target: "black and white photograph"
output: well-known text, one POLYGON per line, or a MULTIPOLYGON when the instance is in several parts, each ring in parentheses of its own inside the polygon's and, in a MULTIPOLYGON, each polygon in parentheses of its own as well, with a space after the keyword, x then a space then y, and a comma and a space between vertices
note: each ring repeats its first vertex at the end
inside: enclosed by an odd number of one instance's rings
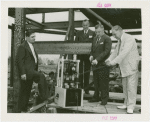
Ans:
MULTIPOLYGON (((146 86, 143 86, 142 82, 143 64, 143 47, 143 40, 143 29, 143 20, 144 16, 142 7, 116 7, 110 2, 105 2, 95 1, 95 7, 89 5, 87 6, 71 7, 67 2, 65 7, 59 7, 56 2, 55 7, 41 6, 36 7, 32 4, 36 2, 35 1, 30 5, 30 2, 26 3, 30 6, 23 5, 8 6, 7 11, 7 31, 8 31, 7 38, 8 53, 5 53, 8 63, 7 63, 6 92, 6 114, 29 115, 29 114, 42 115, 71 115, 99 115, 100 120, 119 120, 119 115, 126 115, 129 117, 142 115, 144 101, 148 103, 145 97, 141 95, 147 91, 142 92, 146 86), (104 114, 109 115, 104 117, 104 114), (109 116, 113 114, 115 116, 109 116)), ((144 81, 148 87, 148 79, 144 81)), ((72 3, 75 4, 80 4, 80 1, 72 3)))

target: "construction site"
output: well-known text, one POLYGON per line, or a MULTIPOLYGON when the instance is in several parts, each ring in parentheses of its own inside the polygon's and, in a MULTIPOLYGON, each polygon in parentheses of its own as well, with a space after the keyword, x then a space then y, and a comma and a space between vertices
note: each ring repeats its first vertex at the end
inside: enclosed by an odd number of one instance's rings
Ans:
MULTIPOLYGON (((99 102, 89 103, 88 100, 93 97, 94 91, 93 74, 91 70, 90 75, 90 84, 84 89, 90 89, 90 94, 85 94, 81 92, 80 97, 84 99, 79 100, 80 102, 75 103, 74 106, 68 106, 72 103, 67 103, 67 98, 66 96, 60 99, 65 102, 62 106, 63 101, 60 105, 58 101, 58 104, 56 98, 60 97, 55 90, 62 86, 61 82, 57 81, 60 73, 61 74, 60 80, 64 79, 63 73, 63 69, 68 59, 72 60, 74 54, 88 54, 90 53, 92 42, 75 42, 75 38, 76 34, 82 27, 82 20, 75 20, 76 13, 80 13, 84 15, 88 19, 90 23, 90 28, 94 28, 100 21, 103 25, 105 30, 105 34, 112 38, 112 34, 111 29, 114 25, 118 25, 122 27, 126 34, 127 33, 134 36, 137 43, 139 54, 141 57, 141 46, 142 40, 135 36, 142 36, 141 15, 141 9, 109 8, 8 8, 8 17, 14 18, 14 23, 8 25, 8 29, 11 30, 11 34, 10 63, 8 67, 8 84, 7 109, 7 113, 16 113, 18 108, 18 96, 20 89, 20 80, 17 68, 15 63, 18 46, 25 41, 25 30, 33 30, 37 33, 58 35, 62 35, 65 37, 61 40, 57 42, 54 38, 50 38, 49 41, 35 41, 34 46, 38 55, 58 55, 58 62, 53 61, 46 64, 39 64, 39 71, 43 72, 48 82, 49 80, 49 74, 52 70, 56 75, 57 87, 53 90, 54 93, 49 95, 50 102, 46 101, 40 104, 35 105, 36 95, 36 84, 33 85, 29 102, 28 107, 28 113, 78 113, 105 114, 126 114, 126 110, 117 109, 117 105, 122 105, 124 100, 122 82, 120 77, 118 77, 118 69, 113 69, 110 71, 109 94, 109 99, 107 105, 100 105, 99 102), (61 14, 61 13, 66 12, 68 17, 68 21, 61 21, 49 22, 45 21, 47 13, 52 13, 57 15, 57 13, 61 14), (33 16, 37 14, 40 14, 41 18, 40 22, 33 19, 27 17, 28 15, 33 16), (64 55, 69 58, 64 60, 64 55), (59 70, 58 66, 62 68, 60 72, 59 70), (131 30, 129 31, 125 31, 126 30, 131 30)), ((134 110, 134 114, 141 114, 141 72, 140 70, 138 81, 137 92, 136 105, 134 110)), ((114 38, 112 41, 112 48, 111 52, 113 52, 118 41, 114 38)), ((74 61, 78 69, 79 61, 74 61)), ((66 89, 61 91, 67 93, 66 89)), ((49 17, 55 18, 55 16, 51 16, 49 17)), ((68 92, 69 95, 69 89, 68 92)))

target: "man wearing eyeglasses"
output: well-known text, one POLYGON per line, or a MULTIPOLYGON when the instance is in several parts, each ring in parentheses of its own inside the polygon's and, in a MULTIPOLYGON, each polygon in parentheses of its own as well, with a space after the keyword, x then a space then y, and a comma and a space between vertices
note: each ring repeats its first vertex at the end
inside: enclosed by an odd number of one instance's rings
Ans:
POLYGON ((135 106, 136 104, 137 86, 138 84, 138 67, 139 59, 140 59, 138 51, 136 42, 134 38, 130 35, 123 32, 122 28, 120 26, 116 25, 117 26, 112 27, 112 34, 118 41, 117 46, 113 53, 111 55, 106 62, 107 65, 109 66, 113 66, 118 64, 119 65, 122 77, 123 93, 125 98, 124 105, 122 106, 117 106, 118 109, 127 109, 127 113, 132 114, 135 106))

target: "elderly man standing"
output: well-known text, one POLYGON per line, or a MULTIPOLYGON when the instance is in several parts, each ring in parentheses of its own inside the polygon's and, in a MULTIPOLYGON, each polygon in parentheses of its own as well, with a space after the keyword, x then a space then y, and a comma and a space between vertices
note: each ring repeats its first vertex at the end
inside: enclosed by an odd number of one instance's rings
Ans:
MULTIPOLYGON (((77 42, 92 42, 93 38, 95 34, 92 30, 89 29, 90 24, 88 20, 84 20, 82 24, 83 28, 83 30, 77 32, 75 40, 77 42)), ((90 55, 88 54, 80 54, 82 55, 77 55, 77 57, 80 61, 79 72, 82 73, 87 71, 90 70, 91 66, 89 59, 90 55), (83 65, 84 63, 84 67, 83 69, 83 65)), ((82 89, 83 88, 84 88, 88 86, 89 84, 89 82, 90 72, 86 73, 84 75, 80 75, 79 78, 80 84, 82 89), (84 84, 83 82, 84 79, 84 84)), ((85 90, 85 93, 88 94, 89 94, 89 90, 85 90)))
POLYGON ((117 64, 119 65, 122 77, 123 91, 125 99, 124 104, 123 106, 117 106, 117 108, 122 109, 127 109, 127 113, 132 114, 135 106, 136 104, 136 99, 138 80, 138 70, 139 56, 136 42, 134 38, 130 35, 123 32, 122 28, 120 26, 116 25, 117 26, 112 27, 112 34, 118 41, 117 46, 113 53, 111 55, 106 62, 107 65, 109 66, 113 66, 117 64))
POLYGON ((96 36, 93 40, 91 51, 90 62, 91 60, 93 71, 94 69, 93 74, 94 82, 95 92, 93 98, 88 101, 91 102, 98 102, 99 100, 100 95, 99 94, 99 90, 101 93, 101 101, 102 99, 101 105, 106 105, 108 101, 109 95, 109 68, 110 67, 106 66, 105 61, 109 56, 111 51, 112 43, 110 37, 105 34, 104 32, 104 28, 102 24, 99 24, 95 26, 95 30, 96 36))

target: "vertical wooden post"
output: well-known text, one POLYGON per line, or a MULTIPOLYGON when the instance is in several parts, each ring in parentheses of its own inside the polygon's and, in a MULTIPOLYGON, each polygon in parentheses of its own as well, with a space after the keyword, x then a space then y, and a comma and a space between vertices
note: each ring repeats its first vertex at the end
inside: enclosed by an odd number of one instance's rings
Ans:
POLYGON ((42 13, 42 23, 45 23, 45 13, 42 13))
MULTIPOLYGON (((74 10, 75 9, 71 8, 69 10, 69 23, 70 29, 68 37, 69 42, 70 41, 74 41, 74 10)), ((73 59, 73 55, 68 55, 68 59, 73 59)))
POLYGON ((16 58, 17 51, 19 46, 24 39, 25 37, 25 8, 16 8, 15 11, 15 26, 14 39, 14 43, 13 58, 14 59, 13 62, 13 69, 14 73, 13 80, 14 81, 13 84, 13 96, 14 94, 13 98, 14 104, 13 111, 14 113, 18 113, 19 111, 18 101, 20 88, 20 79, 18 70, 15 62, 16 58))
POLYGON ((108 36, 111 36, 110 30, 108 30, 108 36))
POLYGON ((14 51, 13 52, 14 48, 14 24, 12 24, 11 35, 11 63, 10 67, 11 65, 10 69, 11 67, 10 74, 10 86, 13 87, 13 78, 14 74, 13 71, 14 57, 13 55, 14 51))

